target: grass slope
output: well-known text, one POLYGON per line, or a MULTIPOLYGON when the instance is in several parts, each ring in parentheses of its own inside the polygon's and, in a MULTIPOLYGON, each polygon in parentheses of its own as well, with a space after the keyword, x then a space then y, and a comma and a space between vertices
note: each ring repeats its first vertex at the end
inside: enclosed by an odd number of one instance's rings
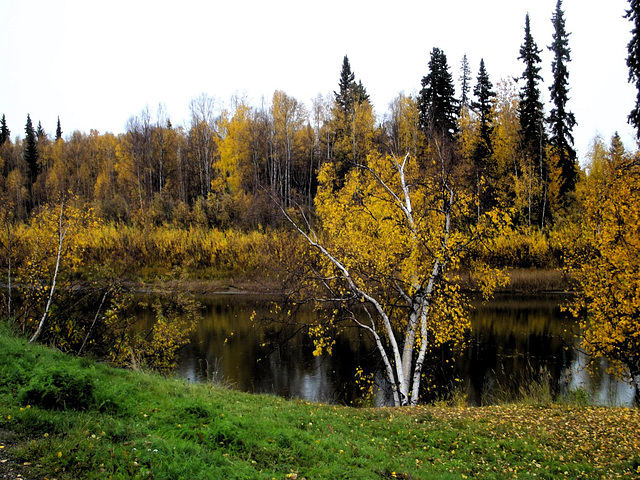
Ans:
POLYGON ((513 405, 479 408, 435 406, 401 409, 357 409, 284 400, 278 397, 246 394, 208 384, 193 385, 177 380, 112 368, 29 344, 0 330, 0 467, 33 478, 64 479, 123 478, 186 479, 232 478, 363 479, 388 478, 610 478, 618 476, 636 477, 640 472, 640 410, 567 406, 513 405))

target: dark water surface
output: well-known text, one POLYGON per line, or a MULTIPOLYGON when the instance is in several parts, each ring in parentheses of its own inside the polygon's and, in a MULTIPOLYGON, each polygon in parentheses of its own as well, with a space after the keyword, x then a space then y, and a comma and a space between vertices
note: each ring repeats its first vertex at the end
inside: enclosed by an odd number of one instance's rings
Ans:
MULTIPOLYGON (((560 294, 534 295, 500 295, 487 303, 476 302, 472 317, 472 333, 462 356, 454 362, 444 354, 430 359, 425 386, 435 395, 441 395, 453 387, 465 391, 471 404, 479 405, 497 402, 529 384, 548 384, 555 394, 566 395, 578 388, 587 393, 593 403, 612 405, 633 405, 634 391, 626 384, 613 381, 604 371, 604 366, 591 373, 585 370, 586 359, 577 348, 574 334, 578 325, 561 312, 560 305, 569 298, 560 294)), ((250 320, 253 311, 260 317, 268 315, 271 305, 269 299, 245 295, 217 295, 197 299, 205 306, 204 319, 196 327, 191 344, 182 350, 177 374, 192 381, 215 381, 243 391, 299 398, 326 403, 352 404, 361 394, 354 379, 356 366, 363 366, 366 372, 375 372, 378 357, 372 343, 356 329, 338 338, 331 356, 314 357, 312 344, 305 333, 296 332, 296 328, 261 324, 250 320)), ((382 384, 381 375, 377 375, 378 382, 382 384)), ((377 403, 383 402, 379 394, 377 403)))

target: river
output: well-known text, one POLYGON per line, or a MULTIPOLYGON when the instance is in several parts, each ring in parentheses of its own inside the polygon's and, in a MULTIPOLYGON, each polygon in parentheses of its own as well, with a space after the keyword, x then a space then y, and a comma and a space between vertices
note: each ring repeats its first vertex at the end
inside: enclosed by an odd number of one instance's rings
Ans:
MULTIPOLYGON (((533 386, 545 386, 556 396, 578 392, 594 404, 632 406, 635 391, 627 384, 613 380, 606 373, 604 364, 590 373, 585 367, 587 360, 578 348, 575 334, 578 324, 562 312, 559 306, 569 298, 560 294, 530 295, 507 294, 498 296, 486 304, 476 300, 472 314, 472 331, 466 346, 456 360, 443 353, 431 358, 425 371, 426 397, 435 398, 453 388, 466 393, 470 405, 490 404, 516 397, 519 390, 533 386)), ((264 393, 325 403, 354 404, 362 394, 354 379, 356 367, 361 364, 366 373, 372 373, 378 385, 383 383, 382 376, 376 372, 378 357, 372 344, 361 332, 354 330, 338 339, 330 356, 313 357, 313 347, 306 334, 296 333, 295 329, 251 321, 251 314, 256 310, 258 318, 269 315, 270 301, 264 297, 245 295, 215 295, 197 299, 204 305, 204 318, 196 327, 190 344, 181 351, 177 375, 190 381, 210 381, 247 392, 264 393)), ((381 388, 372 401, 375 405, 385 403, 381 388)))

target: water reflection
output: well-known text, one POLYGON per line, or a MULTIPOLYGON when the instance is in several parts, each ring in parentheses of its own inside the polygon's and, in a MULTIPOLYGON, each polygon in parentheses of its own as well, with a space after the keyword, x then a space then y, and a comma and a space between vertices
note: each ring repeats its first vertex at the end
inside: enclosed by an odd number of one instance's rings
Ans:
POLYGON ((601 359, 597 364, 589 369, 586 368, 589 360, 588 356, 578 349, 575 349, 575 357, 566 373, 568 374, 561 379, 561 385, 565 387, 565 392, 574 392, 578 391, 589 392, 591 403, 598 405, 625 406, 633 406, 636 398, 636 389, 628 383, 617 381, 611 378, 606 372, 607 365, 606 361, 601 359))
MULTIPOLYGON (((373 346, 357 329, 340 337, 334 347, 332 356, 314 357, 311 343, 305 334, 292 327, 256 324, 249 319, 253 311, 268 313, 270 300, 264 298, 228 295, 198 299, 205 305, 204 319, 196 328, 191 344, 181 352, 178 374, 192 381, 216 381, 244 391, 274 394, 290 398, 301 398, 316 402, 352 404, 360 394, 354 379, 356 365, 365 366, 365 371, 375 372, 379 360, 373 346)), ((567 298, 562 295, 543 295, 537 296, 503 295, 486 304, 476 303, 472 318, 472 333, 461 359, 452 364, 444 356, 438 357, 428 374, 441 386, 459 385, 454 380, 458 377, 468 394, 470 403, 478 405, 498 401, 505 391, 516 390, 524 383, 534 381, 548 381, 555 392, 562 394, 579 389, 589 392, 595 403, 604 404, 633 405, 635 391, 626 384, 611 380, 603 367, 591 375, 585 368, 586 358, 575 346, 575 323, 561 312, 559 306, 567 298)), ((384 392, 378 392, 376 403, 384 402, 384 392)), ((376 375, 380 385, 382 376, 376 375)))

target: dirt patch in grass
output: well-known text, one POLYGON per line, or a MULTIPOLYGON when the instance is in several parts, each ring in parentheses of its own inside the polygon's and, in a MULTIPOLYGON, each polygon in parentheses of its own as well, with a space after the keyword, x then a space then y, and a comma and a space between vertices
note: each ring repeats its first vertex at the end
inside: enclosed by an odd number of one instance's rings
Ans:
POLYGON ((12 448, 18 444, 20 440, 18 436, 12 432, 6 430, 0 429, 0 479, 25 479, 29 478, 29 465, 25 465, 16 461, 11 455, 12 448))

